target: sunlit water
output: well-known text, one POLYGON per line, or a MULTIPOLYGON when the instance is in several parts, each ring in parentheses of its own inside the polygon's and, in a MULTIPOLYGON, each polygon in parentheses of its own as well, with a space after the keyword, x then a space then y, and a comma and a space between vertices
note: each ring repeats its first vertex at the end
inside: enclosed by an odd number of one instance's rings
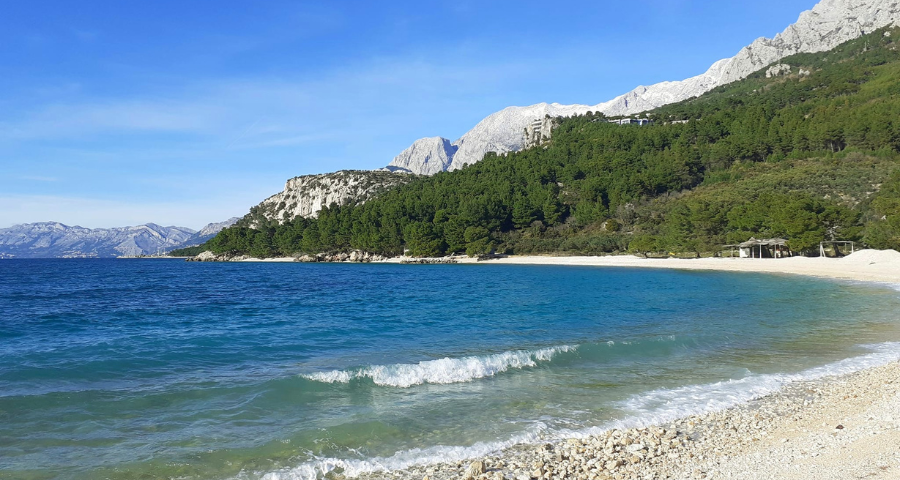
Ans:
POLYGON ((850 371, 900 358, 900 295, 894 287, 771 275, 543 266, 440 265, 436 266, 188 263, 174 260, 0 260, 0 477, 87 479, 177 478, 196 479, 310 478, 331 473, 349 474, 471 457, 508 445, 590 433, 613 426, 646 424, 727 406, 770 392, 789 381, 850 371))

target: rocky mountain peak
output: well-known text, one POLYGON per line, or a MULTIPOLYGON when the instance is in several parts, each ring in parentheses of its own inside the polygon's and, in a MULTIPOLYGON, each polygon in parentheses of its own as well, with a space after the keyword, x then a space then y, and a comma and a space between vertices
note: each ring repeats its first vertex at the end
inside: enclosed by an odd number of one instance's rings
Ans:
POLYGON ((447 170, 458 147, 450 142, 450 140, 442 137, 431 137, 417 140, 408 148, 395 157, 388 167, 393 171, 405 171, 428 175, 447 170))
POLYGON ((481 160, 486 152, 504 153, 524 149, 523 132, 526 127, 546 115, 566 117, 591 111, 601 112, 609 116, 631 115, 698 96, 718 86, 739 80, 788 56, 798 53, 813 53, 829 50, 847 41, 882 27, 900 24, 900 3, 896 0, 822 0, 811 10, 801 13, 797 22, 772 38, 760 38, 738 52, 734 57, 717 61, 703 74, 680 81, 669 81, 647 86, 639 86, 632 91, 596 105, 566 105, 542 103, 525 107, 508 107, 487 117, 457 140, 449 144, 442 136, 419 140, 395 158, 388 168, 429 175, 442 170, 455 170, 481 160))

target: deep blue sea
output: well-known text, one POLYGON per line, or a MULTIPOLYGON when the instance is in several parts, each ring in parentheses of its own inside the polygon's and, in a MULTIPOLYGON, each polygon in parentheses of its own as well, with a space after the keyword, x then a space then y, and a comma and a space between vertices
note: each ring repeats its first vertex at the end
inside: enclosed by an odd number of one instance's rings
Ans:
POLYGON ((849 371, 900 359, 900 292, 895 287, 773 275, 577 267, 486 265, 382 265, 234 263, 189 263, 178 260, 0 260, 0 478, 33 479, 285 479, 357 474, 445 460, 465 459, 519 442, 540 442, 614 427, 647 424, 732 405, 775 390, 787 382, 849 371))

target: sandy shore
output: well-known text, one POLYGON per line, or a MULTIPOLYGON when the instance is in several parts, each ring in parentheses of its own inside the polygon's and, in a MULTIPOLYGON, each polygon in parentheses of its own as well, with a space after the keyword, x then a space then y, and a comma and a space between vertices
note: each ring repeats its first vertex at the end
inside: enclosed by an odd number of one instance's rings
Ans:
MULTIPOLYGON (((666 258, 662 259, 650 259, 627 255, 593 256, 507 256, 481 261, 463 256, 434 258, 425 260, 409 257, 392 257, 372 263, 448 263, 493 265, 500 264, 529 265, 555 265, 644 268, 660 268, 690 270, 708 270, 802 275, 862 281, 900 284, 900 253, 892 250, 862 250, 841 259, 797 257, 774 259, 709 258, 685 259, 666 258)), ((294 257, 264 258, 238 257, 230 261, 253 262, 290 263, 299 261, 294 257)))
POLYGON ((546 256, 510 256, 479 263, 490 264, 547 265, 595 266, 610 267, 659 268, 690 270, 707 270, 804 275, 840 279, 900 284, 900 253, 893 251, 862 250, 841 259, 796 257, 777 259, 703 258, 695 259, 649 259, 632 256, 605 256, 599 257, 577 256, 568 257, 546 256))

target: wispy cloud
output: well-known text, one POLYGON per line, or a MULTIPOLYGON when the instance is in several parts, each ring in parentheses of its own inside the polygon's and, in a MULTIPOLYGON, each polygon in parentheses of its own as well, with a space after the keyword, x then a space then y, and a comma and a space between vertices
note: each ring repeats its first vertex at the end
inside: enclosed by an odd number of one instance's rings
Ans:
POLYGON ((126 132, 160 132, 201 133, 213 130, 219 123, 224 110, 211 103, 197 103, 187 99, 179 100, 121 99, 79 103, 46 105, 17 122, 8 120, 1 123, 3 132, 2 137, 8 140, 51 138, 68 138, 86 135, 111 134, 126 132))
MULTIPOLYGON (((441 109, 452 107, 460 92, 482 90, 488 85, 495 85, 524 74, 532 68, 525 64, 513 63, 474 66, 452 65, 445 62, 419 59, 377 59, 360 68, 337 69, 318 78, 289 80, 268 78, 208 80, 186 85, 180 90, 154 96, 137 96, 122 98, 84 98, 79 102, 55 102, 38 106, 16 118, 0 118, 0 141, 23 141, 41 139, 82 139, 93 136, 131 134, 180 134, 219 138, 223 148, 244 144, 263 146, 292 145, 330 138, 335 126, 342 125, 344 131, 377 132, 396 126, 385 122, 398 115, 441 115, 441 109)), ((441 132, 422 132, 424 136, 441 132)))

